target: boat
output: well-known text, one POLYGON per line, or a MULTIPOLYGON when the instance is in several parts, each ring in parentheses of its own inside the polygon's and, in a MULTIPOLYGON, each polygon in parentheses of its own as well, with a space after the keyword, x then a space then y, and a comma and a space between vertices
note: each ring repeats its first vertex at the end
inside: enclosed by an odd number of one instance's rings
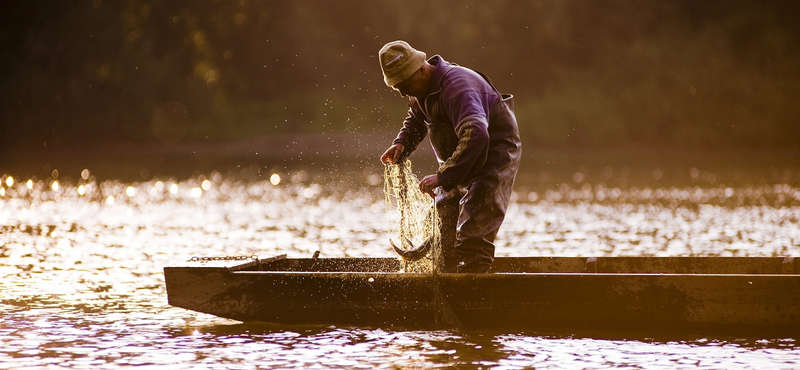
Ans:
POLYGON ((197 257, 164 269, 169 305, 245 322, 257 321, 284 324, 313 324, 379 327, 431 328, 450 324, 469 329, 499 329, 557 331, 630 331, 644 334, 677 333, 746 335, 778 337, 800 337, 800 263, 793 257, 497 257, 489 273, 477 274, 440 273, 436 274, 401 272, 404 262, 395 258, 291 258, 282 255, 267 258, 251 257, 197 257), (441 310, 449 310, 456 320, 442 323, 441 310))

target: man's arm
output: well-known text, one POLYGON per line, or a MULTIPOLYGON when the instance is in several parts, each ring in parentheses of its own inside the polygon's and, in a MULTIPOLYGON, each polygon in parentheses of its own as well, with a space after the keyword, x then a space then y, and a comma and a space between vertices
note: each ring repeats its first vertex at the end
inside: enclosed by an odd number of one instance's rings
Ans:
POLYGON ((394 141, 393 144, 402 144, 404 148, 404 156, 410 155, 419 145, 428 133, 427 127, 421 118, 422 116, 421 112, 416 112, 413 104, 412 104, 408 111, 408 116, 404 119, 403 127, 394 141))
POLYGON ((401 143, 394 143, 391 147, 387 149, 381 157, 381 161, 384 163, 396 164, 400 162, 400 159, 405 151, 405 146, 401 143))
POLYGON ((454 152, 437 171, 438 184, 448 191, 464 181, 469 174, 474 174, 482 168, 486 161, 488 154, 489 141, 488 124, 488 110, 487 97, 473 91, 468 91, 458 95, 452 100, 445 102, 445 108, 450 112, 450 116, 454 123, 454 128, 459 141, 454 152))

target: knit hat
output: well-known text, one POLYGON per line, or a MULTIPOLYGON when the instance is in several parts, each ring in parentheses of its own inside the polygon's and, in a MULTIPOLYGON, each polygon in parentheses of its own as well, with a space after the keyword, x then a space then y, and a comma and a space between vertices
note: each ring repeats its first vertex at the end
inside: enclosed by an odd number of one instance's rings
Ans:
POLYGON ((387 86, 392 87, 408 78, 422 66, 426 59, 426 54, 411 47, 407 42, 398 40, 388 43, 382 47, 379 53, 379 57, 385 82, 387 86))

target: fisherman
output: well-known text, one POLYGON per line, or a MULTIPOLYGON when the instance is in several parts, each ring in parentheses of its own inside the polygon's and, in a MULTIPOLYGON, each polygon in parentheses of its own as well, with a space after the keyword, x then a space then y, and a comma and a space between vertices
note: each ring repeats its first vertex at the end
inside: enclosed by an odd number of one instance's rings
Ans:
POLYGON ((419 185, 421 191, 434 197, 441 220, 442 246, 445 272, 483 273, 488 271, 493 261, 495 249, 493 242, 504 219, 521 156, 521 143, 511 95, 502 95, 488 78, 479 72, 448 62, 438 55, 426 60, 426 54, 413 48, 406 41, 394 41, 382 46, 379 56, 385 84, 409 99, 408 114, 397 137, 381 157, 383 163, 398 163, 412 153, 428 133, 439 165, 437 172, 423 177, 419 185))

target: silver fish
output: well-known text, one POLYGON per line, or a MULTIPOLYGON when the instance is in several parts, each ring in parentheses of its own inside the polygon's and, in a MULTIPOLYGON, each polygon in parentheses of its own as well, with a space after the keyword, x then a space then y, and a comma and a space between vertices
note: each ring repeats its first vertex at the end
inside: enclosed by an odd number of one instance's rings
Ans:
POLYGON ((407 238, 405 238, 406 244, 411 248, 404 249, 397 247, 390 237, 389 241, 394 250, 403 260, 408 261, 416 261, 421 259, 425 257, 429 252, 431 248, 432 244, 428 238, 422 243, 418 246, 414 246, 412 242, 407 238))

